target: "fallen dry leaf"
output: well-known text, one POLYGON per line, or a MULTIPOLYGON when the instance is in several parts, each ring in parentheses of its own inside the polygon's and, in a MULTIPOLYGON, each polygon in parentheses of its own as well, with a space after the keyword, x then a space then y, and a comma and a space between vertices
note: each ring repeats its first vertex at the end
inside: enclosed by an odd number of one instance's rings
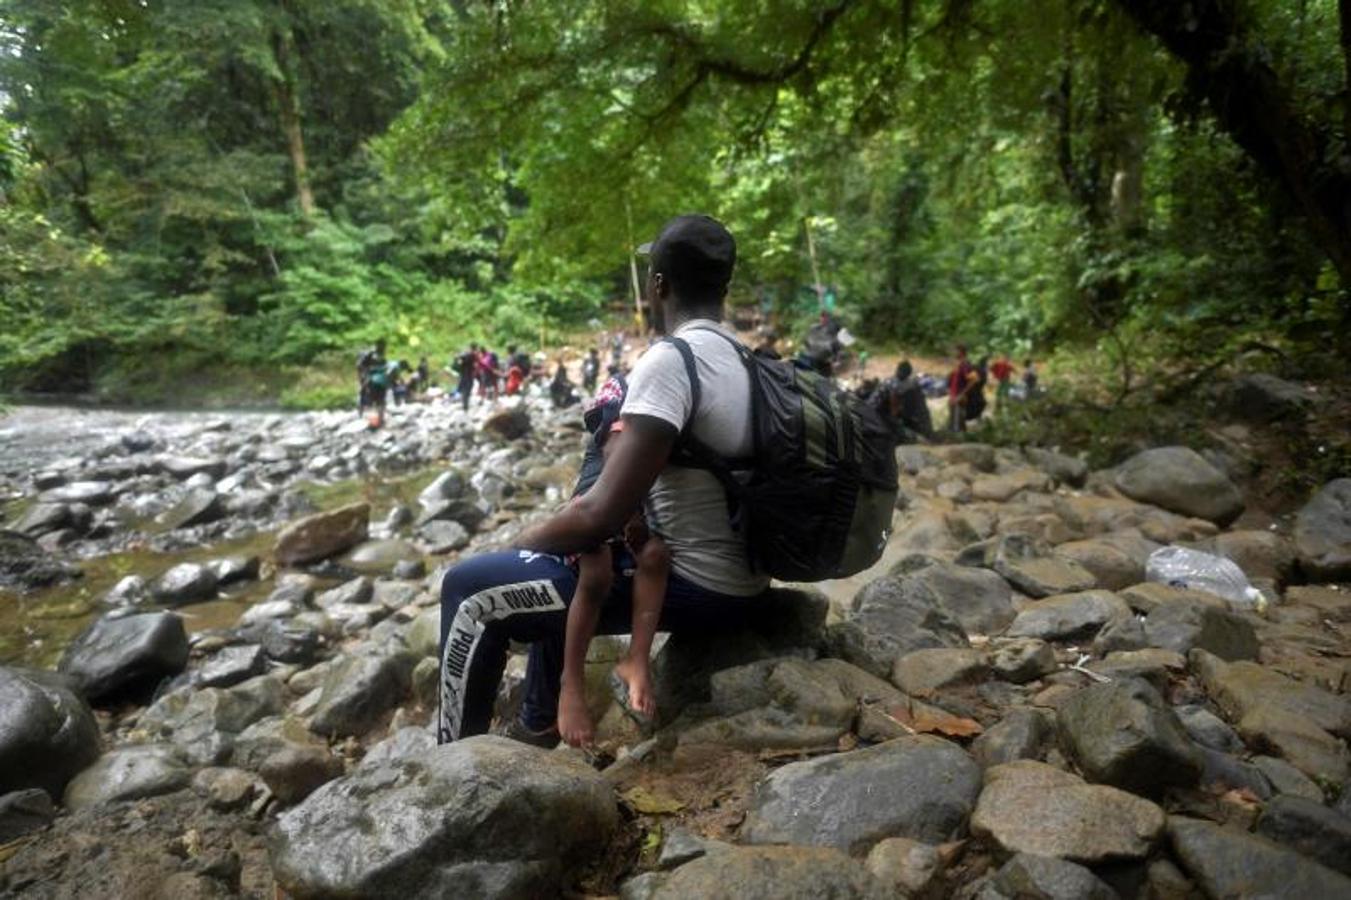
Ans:
POLYGON ((640 785, 629 789, 622 794, 623 799, 638 813, 649 815, 673 814, 685 808, 685 803, 673 797, 651 790, 640 785))

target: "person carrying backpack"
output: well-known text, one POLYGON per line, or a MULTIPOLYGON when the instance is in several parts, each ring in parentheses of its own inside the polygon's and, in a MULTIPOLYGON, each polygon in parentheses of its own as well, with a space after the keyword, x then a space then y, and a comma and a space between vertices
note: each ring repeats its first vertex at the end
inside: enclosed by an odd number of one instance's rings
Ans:
POLYGON ((957 363, 948 378, 949 431, 960 432, 965 431, 969 392, 979 377, 967 358, 967 347, 963 344, 958 344, 956 348, 957 363))
POLYGON ((582 369, 582 385, 588 394, 594 394, 596 390, 600 371, 600 360, 597 348, 592 347, 583 362, 582 369))
MULTIPOLYGON (((788 363, 754 357, 720 321, 736 257, 735 241, 724 226, 707 216, 681 216, 668 223, 651 245, 647 295, 655 324, 672 338, 650 347, 633 369, 620 415, 624 433, 593 487, 553 516, 519 534, 513 550, 480 554, 452 566, 442 581, 439 740, 442 744, 487 731, 510 642, 530 643, 522 708, 507 734, 542 747, 556 745, 560 673, 580 665, 563 636, 578 576, 565 557, 594 548, 619 529, 642 502, 650 525, 672 557, 657 630, 708 635, 740 628, 763 613, 769 578, 815 580, 852 574, 875 562, 884 546, 896 497, 896 465, 884 426, 873 411, 788 363)), ((632 616, 632 572, 617 571, 595 627, 598 634, 629 633, 632 616)))
POLYGON ((384 422, 387 390, 389 386, 388 364, 385 358, 386 342, 382 339, 377 341, 374 347, 361 355, 358 360, 358 374, 360 386, 359 399, 359 416, 364 416, 367 407, 375 407, 376 415, 370 418, 370 423, 373 428, 380 428, 384 422))
POLYGON ((465 413, 468 410, 477 376, 479 355, 478 350, 478 345, 471 343, 468 349, 457 357, 454 367, 457 378, 457 388, 465 413))

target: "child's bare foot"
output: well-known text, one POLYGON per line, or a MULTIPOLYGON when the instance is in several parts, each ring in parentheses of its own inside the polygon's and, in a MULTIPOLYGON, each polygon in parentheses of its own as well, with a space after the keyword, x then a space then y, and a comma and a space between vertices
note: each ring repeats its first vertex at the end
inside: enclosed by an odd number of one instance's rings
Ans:
POLYGON ((650 670, 647 660, 635 660, 628 656, 615 665, 615 674, 628 686, 629 707, 635 711, 650 718, 656 714, 655 698, 651 687, 650 670))
POLYGON ((558 711, 558 729, 561 737, 569 746, 582 747, 591 745, 594 740, 594 728, 586 703, 583 691, 579 689, 570 689, 564 685, 560 695, 558 711))

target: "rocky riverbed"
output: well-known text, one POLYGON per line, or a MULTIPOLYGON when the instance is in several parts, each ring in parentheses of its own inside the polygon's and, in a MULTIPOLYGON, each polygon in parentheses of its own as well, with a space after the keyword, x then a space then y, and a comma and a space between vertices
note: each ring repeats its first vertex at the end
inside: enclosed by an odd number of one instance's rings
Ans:
MULTIPOLYGON (((516 407, 395 409, 387 429, 371 433, 352 414, 130 415, 20 410, 0 424, 0 490, 8 499, 0 560, 0 892, 35 897, 457 897, 624 896, 1077 898, 1351 896, 1351 589, 1351 479, 1331 482, 1291 518, 1249 509, 1225 459, 1157 447, 1104 472, 1052 451, 965 444, 899 448, 903 488, 891 541, 879 566, 849 581, 775 588, 760 628, 710 641, 665 640, 655 660, 661 717, 654 735, 641 734, 608 702, 599 682, 618 647, 608 640, 594 645, 596 751, 544 751, 488 736, 437 749, 428 727, 436 698, 439 571, 461 554, 499 545, 565 497, 581 453, 580 417, 532 399, 516 407), (1231 558, 1265 597, 1257 608, 1145 579, 1148 555, 1172 544, 1231 558)), ((498 712, 511 714, 523 658, 510 662, 498 712)))

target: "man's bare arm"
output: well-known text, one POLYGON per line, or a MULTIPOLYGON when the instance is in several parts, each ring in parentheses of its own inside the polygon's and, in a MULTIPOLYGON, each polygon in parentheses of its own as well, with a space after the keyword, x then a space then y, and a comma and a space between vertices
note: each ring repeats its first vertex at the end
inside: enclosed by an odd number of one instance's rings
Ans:
POLYGON ((558 554, 578 552, 591 548, 610 535, 618 532, 637 509, 667 461, 679 433, 675 427, 655 416, 623 416, 625 426, 622 439, 606 462, 599 479, 588 492, 547 520, 524 531, 514 544, 521 549, 558 554))

